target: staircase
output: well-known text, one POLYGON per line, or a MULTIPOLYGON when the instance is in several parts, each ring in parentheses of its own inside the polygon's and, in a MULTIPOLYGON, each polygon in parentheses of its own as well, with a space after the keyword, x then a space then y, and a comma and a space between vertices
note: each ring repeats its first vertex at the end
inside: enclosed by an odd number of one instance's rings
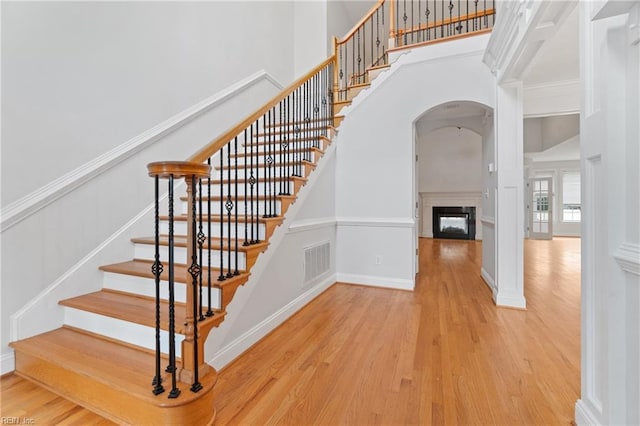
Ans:
POLYGON ((343 41, 334 40, 335 54, 285 89, 270 102, 184 162, 162 162, 149 164, 148 169, 156 184, 155 235, 133 237, 133 258, 120 263, 102 266, 102 290, 59 301, 64 310, 64 326, 14 343, 17 374, 46 388, 119 424, 213 424, 215 417, 214 392, 218 372, 204 360, 204 345, 209 332, 221 324, 237 290, 250 279, 252 269, 262 253, 268 250, 271 239, 332 141, 343 118, 341 112, 381 72, 389 67, 387 52, 372 40, 362 43, 363 50, 371 47, 370 65, 361 70, 360 58, 350 64, 346 58, 352 55, 355 37, 360 41, 360 32, 373 34, 374 22, 384 19, 385 1, 381 0, 343 41), (175 196, 176 182, 186 182, 186 191, 175 196), (159 189, 166 181, 168 194, 166 206, 159 189))

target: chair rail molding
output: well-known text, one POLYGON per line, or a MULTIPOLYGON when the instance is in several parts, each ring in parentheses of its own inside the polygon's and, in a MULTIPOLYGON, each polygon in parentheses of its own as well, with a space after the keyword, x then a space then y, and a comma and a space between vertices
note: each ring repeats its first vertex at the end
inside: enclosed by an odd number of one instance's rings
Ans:
POLYGON ((640 276, 640 244, 624 243, 623 242, 613 254, 613 256, 620 267, 626 272, 640 276))
POLYGON ((151 145, 170 133, 194 119, 203 113, 228 100, 263 80, 269 81, 280 90, 285 87, 264 70, 260 70, 182 111, 116 147, 15 201, 0 210, 0 232, 3 232, 80 186, 103 173, 129 157, 151 145))

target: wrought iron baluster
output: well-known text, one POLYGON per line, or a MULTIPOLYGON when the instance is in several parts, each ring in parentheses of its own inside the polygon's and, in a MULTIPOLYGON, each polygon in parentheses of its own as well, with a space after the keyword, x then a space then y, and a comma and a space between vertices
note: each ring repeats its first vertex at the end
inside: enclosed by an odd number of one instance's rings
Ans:
MULTIPOLYGON (((271 158, 272 162, 271 167, 271 185, 272 207, 272 217, 277 217, 276 208, 277 182, 277 168, 275 163, 277 158, 277 150, 276 148, 277 136, 276 132, 273 132, 271 143, 272 149, 272 154, 271 158)), ((275 123, 277 117, 276 114, 276 109, 275 105, 272 109, 273 113, 273 122, 275 123)))
MULTIPOLYGON (((207 282, 208 304, 208 308, 206 314, 207 318, 213 315, 212 306, 212 250, 210 242, 212 234, 212 216, 211 193, 211 175, 207 181, 207 237, 209 240, 207 251, 208 260, 207 264, 208 268, 207 276, 208 276, 207 282)), ((208 165, 211 169, 211 156, 207 160, 208 165)))
MULTIPOLYGON (((224 156, 224 148, 223 146, 219 152, 220 178, 220 198, 219 203, 220 225, 220 246, 219 253, 220 261, 219 259, 220 269, 218 279, 218 281, 224 281, 226 278, 224 271, 224 237, 223 239, 224 231, 224 166, 223 162, 224 156)), ((211 236, 209 236, 209 240, 211 245, 211 236)))
MULTIPOLYGON (((231 234, 232 218, 231 213, 234 207, 231 194, 232 190, 231 163, 231 141, 229 141, 227 145, 227 197, 225 205, 227 212, 227 272, 226 277, 229 278, 233 276, 232 269, 232 253, 231 234)), ((224 240, 224 235, 221 235, 221 240, 224 240)))
MULTIPOLYGON (((192 288, 193 310, 194 317, 193 320, 193 343, 194 347, 193 354, 194 367, 193 374, 193 382, 190 390, 195 393, 201 390, 202 386, 199 381, 198 338, 198 321, 194 318, 198 310, 198 302, 201 298, 202 288, 200 284, 200 299, 198 296, 198 285, 199 277, 201 283, 201 269, 198 263, 198 257, 196 249, 196 239, 192 239, 191 252, 192 253, 191 264, 188 271, 192 278, 192 288)), ((190 177, 192 200, 191 208, 193 213, 191 223, 191 235, 196 235, 197 226, 196 215, 196 175, 190 177)), ((202 244, 204 241, 204 235, 202 232, 202 226, 200 223, 200 230, 197 243, 200 245, 200 260, 202 257, 202 244)), ((201 191, 201 179, 199 179, 200 183, 200 208, 202 208, 201 191)), ((200 303, 200 320, 206 319, 202 315, 202 308, 200 303)))
POLYGON ((250 126, 250 142, 251 144, 250 149, 251 153, 250 158, 250 178, 249 176, 250 192, 251 218, 250 224, 251 232, 251 236, 250 243, 255 244, 257 239, 254 232, 257 232, 256 221, 257 215, 255 214, 254 195, 254 188, 256 181, 254 174, 254 157, 253 153, 254 145, 254 134, 253 130, 254 122, 250 126))
MULTIPOLYGON (((194 228, 192 235, 197 236, 198 254, 199 259, 203 259, 203 248, 205 240, 205 235, 203 231, 203 204, 202 183, 202 179, 198 179, 198 200, 199 208, 197 212, 199 220, 199 226, 197 234, 194 228)), ((197 312, 200 321, 204 320, 202 299, 203 295, 203 281, 202 272, 200 269, 197 278, 199 286, 199 297, 197 298, 200 302, 198 311, 196 311, 194 306, 194 318, 197 312)), ((194 222, 196 217, 195 194, 195 183, 194 181, 193 186, 194 201, 193 202, 194 222)), ((197 239, 193 239, 194 246, 197 239)), ((194 256, 195 254, 195 246, 194 248, 194 256)), ((196 299, 194 295, 194 300, 196 299)))
POLYGON ((154 386, 152 394, 157 395, 166 391, 162 385, 161 366, 161 353, 160 330, 160 287, 161 275, 163 271, 163 266, 160 260, 160 251, 159 208, 159 177, 157 174, 154 179, 155 185, 155 212, 154 216, 155 224, 155 248, 154 263, 152 266, 152 272, 155 278, 155 376, 152 382, 154 386))
POLYGON ((174 252, 174 176, 169 174, 168 193, 169 230, 168 237, 168 264, 169 284, 168 288, 169 292, 169 362, 166 371, 171 373, 172 388, 168 396, 170 398, 177 398, 180 394, 180 389, 177 388, 177 371, 176 360, 175 337, 175 275, 174 252))
POLYGON ((244 179, 243 177, 244 185, 244 239, 243 246, 249 245, 249 229, 250 223, 248 219, 248 185, 247 170, 249 159, 247 149, 247 144, 250 142, 247 138, 248 133, 245 127, 244 134, 244 142, 243 146, 244 150, 244 179))
POLYGON ((285 162, 285 156, 286 140, 285 129, 283 121, 283 101, 280 101, 278 105, 279 119, 279 124, 277 128, 279 129, 280 144, 280 154, 279 152, 280 161, 279 170, 280 174, 278 183, 280 195, 284 194, 284 183, 283 179, 284 175, 284 171, 283 170, 286 165, 285 162))
POLYGON ((465 18, 466 24, 466 31, 468 34, 469 30, 469 0, 466 0, 466 20, 465 18))
POLYGON ((431 39, 430 35, 431 31, 429 27, 429 19, 431 12, 429 8, 428 1, 428 0, 425 1, 425 5, 426 11, 425 9, 426 23, 426 40, 430 40, 431 39))
MULTIPOLYGON (((235 170, 234 177, 234 219, 235 225, 234 240, 235 262, 235 266, 234 270, 233 275, 239 275, 238 266, 238 224, 238 158, 238 135, 234 139, 234 166, 235 170)), ((232 241, 230 239, 229 243, 232 241)), ((231 238, 231 235, 228 236, 231 238)))
POLYGON ((404 27, 403 34, 403 45, 407 45, 408 41, 407 34, 407 19, 408 19, 406 7, 406 0, 403 0, 403 23, 404 27))

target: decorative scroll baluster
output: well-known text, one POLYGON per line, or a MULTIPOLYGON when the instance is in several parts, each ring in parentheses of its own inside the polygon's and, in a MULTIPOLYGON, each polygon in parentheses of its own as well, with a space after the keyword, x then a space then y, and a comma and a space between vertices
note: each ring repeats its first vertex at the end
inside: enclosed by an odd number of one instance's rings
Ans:
MULTIPOLYGON (((203 203, 202 184, 202 180, 198 179, 198 199, 199 207, 198 211, 199 225, 199 229, 197 235, 198 257, 199 259, 203 259, 203 248, 205 240, 205 235, 203 231, 203 203)), ((199 296, 198 300, 202 300, 203 282, 202 272, 200 269, 197 278, 196 276, 199 286, 199 296)), ((194 312, 194 316, 197 311, 198 313, 200 322, 205 319, 203 312, 203 304, 199 302, 199 310, 194 312)), ((193 192, 195 195, 195 181, 193 184, 193 192)), ((193 199, 194 204, 193 211, 195 212, 195 196, 193 199)), ((195 246, 194 247, 194 256, 195 254, 195 246)), ((193 232, 195 235, 195 228, 193 232)), ((195 220, 195 214, 194 215, 194 222, 195 220)), ((194 245, 196 241, 194 240, 194 245)))
POLYGON ((249 231, 250 223, 248 219, 248 196, 249 194, 248 189, 247 168, 249 160, 247 146, 250 142, 247 138, 248 133, 246 128, 244 131, 244 142, 243 146, 244 152, 244 164, 245 168, 244 187, 244 237, 243 247, 249 245, 249 231))
POLYGON ((220 175, 220 201, 219 205, 220 223, 220 247, 219 251, 220 261, 219 260, 220 265, 219 272, 218 281, 224 281, 226 278, 224 271, 224 263, 223 259, 224 255, 224 237, 223 239, 224 231, 224 169, 223 167, 224 161, 223 162, 224 157, 224 147, 219 151, 220 175))
MULTIPOLYGON (((233 275, 232 270, 232 252, 231 237, 232 215, 231 213, 234 207, 231 195, 232 182, 231 173, 231 143, 227 143, 227 198, 224 204, 227 214, 227 272, 226 277, 230 279, 233 275)), ((224 235, 221 235, 221 240, 224 240, 224 235)))
POLYGON ((155 278, 155 345, 156 349, 155 360, 155 375, 152 383, 154 386, 153 393, 157 395, 164 392, 164 387, 162 386, 161 367, 160 319, 160 287, 161 275, 163 271, 163 266, 160 260, 160 251, 159 210, 159 176, 154 176, 155 188, 155 250, 154 263, 152 267, 152 272, 155 278))
MULTIPOLYGON (((188 271, 192 278, 192 301, 193 315, 195 316, 198 311, 198 301, 201 300, 201 285, 200 288, 200 297, 198 297, 198 280, 201 279, 201 269, 198 263, 198 257, 196 249, 196 239, 192 239, 191 254, 191 265, 189 266, 188 271)), ((198 321, 193 320, 193 382, 190 391, 197 392, 201 390, 202 386, 199 380, 198 337, 198 321)), ((190 180, 192 199, 191 211, 194 213, 191 216, 191 235, 196 235, 196 177, 192 176, 190 180)), ((202 244, 204 241, 204 235, 202 232, 202 226, 200 223, 200 231, 197 237, 197 242, 200 246, 200 260, 202 257, 202 244)), ((201 213, 202 206, 201 193, 201 182, 200 185, 200 218, 202 218, 201 213)), ((202 306, 200 303, 200 321, 205 319, 202 315, 202 306)))

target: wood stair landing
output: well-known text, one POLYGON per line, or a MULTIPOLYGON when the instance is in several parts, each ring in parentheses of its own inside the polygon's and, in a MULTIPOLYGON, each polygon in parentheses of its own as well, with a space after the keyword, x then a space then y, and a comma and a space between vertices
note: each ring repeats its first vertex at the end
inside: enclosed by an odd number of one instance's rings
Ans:
POLYGON ((66 326, 55 330, 10 344, 16 351, 16 374, 42 386, 119 424, 212 424, 215 414, 213 388, 217 378, 215 370, 211 369, 199 378, 203 389, 196 393, 190 392, 190 384, 178 382, 177 386, 181 391, 180 398, 172 399, 167 398, 171 386, 169 377, 163 377, 165 392, 157 396, 152 393, 151 375, 155 368, 155 355, 148 350, 119 342, 66 326))

